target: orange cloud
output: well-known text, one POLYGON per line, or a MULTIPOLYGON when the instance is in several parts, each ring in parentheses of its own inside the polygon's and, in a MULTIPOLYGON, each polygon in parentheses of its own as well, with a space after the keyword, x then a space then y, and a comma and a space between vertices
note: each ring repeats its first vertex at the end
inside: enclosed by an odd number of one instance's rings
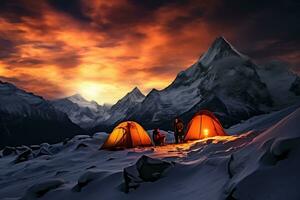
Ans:
MULTIPOLYGON (((115 0, 111 1, 93 0, 83 1, 77 0, 69 4, 57 4, 52 1, 44 1, 38 2, 29 0, 16 3, 6 0, 0 11, 0 45, 4 46, 0 50, 0 78, 10 81, 25 89, 49 98, 56 98, 69 95, 78 92, 89 99, 93 99, 101 103, 114 103, 134 87, 138 86, 145 93, 154 88, 161 89, 165 87, 175 78, 176 74, 196 61, 217 35, 224 35, 230 40, 238 38, 233 30, 237 31, 238 25, 228 29, 216 20, 216 13, 224 14, 219 9, 225 12, 221 2, 215 1, 155 1, 115 0), (20 7, 17 13, 16 4, 20 7)), ((290 55, 299 55, 295 53, 290 55)))

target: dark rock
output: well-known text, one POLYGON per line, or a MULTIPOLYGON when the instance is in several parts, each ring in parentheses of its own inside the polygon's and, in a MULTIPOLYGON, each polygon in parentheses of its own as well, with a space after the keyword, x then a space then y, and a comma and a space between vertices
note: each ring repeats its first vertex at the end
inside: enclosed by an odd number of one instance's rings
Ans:
POLYGON ((143 182, 152 182, 157 180, 162 177, 163 173, 169 168, 173 166, 173 164, 168 162, 157 159, 154 159, 143 155, 136 163, 135 165, 125 168, 124 167, 123 173, 125 189, 125 192, 129 192, 130 188, 136 189, 143 182))
POLYGON ((15 147, 11 147, 7 146, 3 149, 2 154, 3 156, 7 156, 12 154, 16 155, 17 153, 16 148, 15 147))
POLYGON ((298 95, 296 96, 300 95, 300 77, 297 77, 293 83, 291 84, 290 91, 291 91, 296 95, 298 95))
POLYGON ((81 143, 77 145, 76 150, 85 149, 89 146, 88 145, 84 143, 81 143))
POLYGON ((164 161, 156 159, 151 158, 144 155, 138 160, 138 161, 136 164, 138 172, 139 172, 141 178, 145 181, 155 181, 160 178, 163 172, 172 165, 171 163, 164 161))
POLYGON ((52 154, 49 150, 49 149, 45 147, 41 147, 37 153, 36 152, 35 157, 43 156, 44 155, 52 155, 52 154))
POLYGON ((31 149, 27 146, 23 145, 22 146, 16 147, 16 149, 18 152, 19 153, 25 152, 26 150, 31 149))
POLYGON ((111 157, 106 160, 109 161, 116 159, 112 157, 111 157))
POLYGON ((41 148, 40 145, 30 145, 30 148, 33 150, 39 150, 41 148))
POLYGON ((97 166, 93 165, 88 167, 85 169, 89 169, 96 168, 96 167, 97 166))
POLYGON ((31 157, 32 157, 32 151, 31 149, 27 149, 27 150, 23 152, 19 155, 18 156, 14 161, 15 164, 26 161, 31 157))
POLYGON ((70 139, 68 138, 67 138, 63 141, 63 145, 66 145, 68 143, 70 139))

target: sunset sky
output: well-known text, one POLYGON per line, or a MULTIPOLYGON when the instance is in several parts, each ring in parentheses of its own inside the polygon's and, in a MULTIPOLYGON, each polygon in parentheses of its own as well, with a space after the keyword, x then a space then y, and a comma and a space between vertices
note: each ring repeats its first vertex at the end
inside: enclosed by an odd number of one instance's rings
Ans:
POLYGON ((19 87, 50 99, 57 98, 79 93, 90 100, 95 100, 101 104, 105 102, 114 103, 137 85, 145 94, 153 88, 161 89, 167 86, 175 77, 178 72, 186 68, 198 59, 216 37, 222 35, 244 54, 248 55, 260 64, 270 60, 279 59, 289 63, 290 67, 295 71, 300 72, 300 6, 299 1, 293 0, 278 1, 254 0, 241 1, 225 0, 105 0, 0 0, 0 80, 14 83, 19 87))

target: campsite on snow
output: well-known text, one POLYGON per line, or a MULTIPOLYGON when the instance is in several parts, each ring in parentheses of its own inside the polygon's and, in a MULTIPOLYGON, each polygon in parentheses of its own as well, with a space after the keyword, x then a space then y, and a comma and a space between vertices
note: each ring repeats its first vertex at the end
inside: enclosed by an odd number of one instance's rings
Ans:
POLYGON ((300 200, 300 0, 117 0, 0 0, 0 200, 300 200))
POLYGON ((1 133, 0 170, 0 199, 79 199, 213 199, 225 199, 229 200, 240 199, 300 199, 299 187, 300 183, 300 139, 300 87, 299 76, 286 68, 280 63, 271 63, 265 66, 257 65, 246 56, 240 53, 223 37, 219 37, 213 43, 206 53, 190 67, 179 73, 173 82, 163 90, 154 89, 145 96, 136 88, 112 106, 106 105, 101 106, 93 101, 89 102, 78 94, 73 96, 51 101, 22 90, 10 83, 0 82, 0 129, 1 133), (179 129, 182 138, 175 144, 177 126, 182 121, 183 125, 179 129), (161 137, 155 142, 154 128, 161 137), (177 116, 180 122, 173 122, 177 116))

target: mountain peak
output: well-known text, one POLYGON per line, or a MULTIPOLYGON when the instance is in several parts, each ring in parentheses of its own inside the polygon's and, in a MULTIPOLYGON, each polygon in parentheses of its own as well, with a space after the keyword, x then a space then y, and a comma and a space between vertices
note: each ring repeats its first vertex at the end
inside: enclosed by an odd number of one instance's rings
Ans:
POLYGON ((134 87, 134 88, 130 93, 129 91, 128 95, 132 95, 140 97, 145 97, 141 91, 140 91, 138 87, 134 87))
POLYGON ((220 36, 218 37, 214 40, 213 45, 216 43, 223 43, 227 45, 231 45, 230 44, 223 36, 220 36))
POLYGON ((142 101, 145 97, 143 93, 137 88, 139 87, 135 87, 135 88, 126 94, 123 98, 119 100, 121 102, 129 100, 131 101, 138 102, 142 101))
POLYGON ((220 59, 225 57, 236 56, 243 57, 243 55, 236 50, 223 36, 221 36, 216 38, 206 53, 200 58, 199 62, 204 66, 209 66, 212 62, 220 59))
POLYGON ((141 93, 141 92, 137 86, 135 87, 134 88, 131 92, 137 93, 141 93))
POLYGON ((82 95, 78 93, 77 93, 73 95, 66 98, 68 99, 72 101, 72 100, 81 101, 88 101, 83 97, 82 96, 82 95))

